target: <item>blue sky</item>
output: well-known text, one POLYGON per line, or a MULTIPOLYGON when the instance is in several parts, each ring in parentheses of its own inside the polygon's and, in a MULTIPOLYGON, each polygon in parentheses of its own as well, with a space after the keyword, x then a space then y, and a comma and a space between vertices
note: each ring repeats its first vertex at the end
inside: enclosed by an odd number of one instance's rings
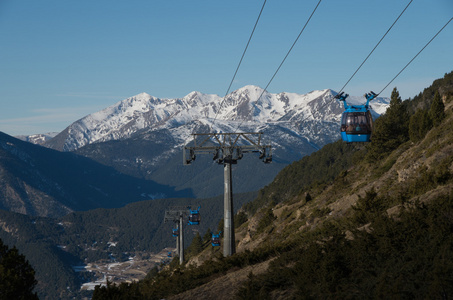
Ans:
MULTIPOLYGON (((60 131, 79 118, 102 109, 128 97, 144 92, 160 98, 182 97, 193 91, 224 96, 264 1, 258 0, 232 0, 228 1, 198 0, 187 1, 179 0, 154 1, 136 0, 121 1, 87 0, 0 0, 0 117, 0 130, 11 135, 29 134, 60 131)), ((268 89, 270 93, 292 92, 301 94, 328 88, 339 91, 409 2, 397 0, 323 0, 291 53, 268 89)), ((361 95, 371 90, 378 92, 401 70, 453 15, 453 0, 414 0, 400 19, 344 90, 351 95, 361 95)), ((317 4, 319 0, 268 0, 254 35, 232 87, 231 91, 250 84, 265 87, 317 4)), ((397 87, 403 99, 415 96, 436 79, 453 70, 453 20, 444 30, 380 96, 389 96, 393 87, 397 87)))

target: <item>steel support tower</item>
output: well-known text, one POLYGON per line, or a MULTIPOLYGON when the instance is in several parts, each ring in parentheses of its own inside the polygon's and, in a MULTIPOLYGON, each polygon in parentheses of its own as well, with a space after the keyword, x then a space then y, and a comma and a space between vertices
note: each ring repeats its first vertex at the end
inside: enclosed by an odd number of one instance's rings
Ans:
POLYGON ((176 236, 176 245, 177 251, 179 258, 180 264, 183 264, 184 260, 184 236, 183 229, 184 229, 183 225, 184 217, 187 216, 188 212, 188 207, 176 206, 175 207, 171 207, 167 210, 165 212, 164 218, 164 222, 172 221, 176 223, 179 223, 179 234, 177 238, 176 236))
POLYGON ((180 242, 179 238, 180 234, 179 232, 180 232, 179 224, 180 220, 176 220, 178 221, 174 221, 177 226, 178 230, 178 236, 176 238, 176 253, 177 253, 179 257, 180 255, 180 242))
POLYGON ((211 154, 218 164, 223 164, 224 168, 224 229, 223 256, 230 256, 236 252, 235 246, 234 223, 233 195, 232 186, 232 171, 231 164, 237 164, 238 160, 242 159, 244 153, 260 153, 259 157, 265 163, 270 163, 272 160, 272 150, 270 145, 261 145, 261 132, 253 132, 249 133, 209 133, 193 134, 194 139, 191 146, 185 146, 183 150, 183 165, 190 165, 196 158, 196 154, 211 154))

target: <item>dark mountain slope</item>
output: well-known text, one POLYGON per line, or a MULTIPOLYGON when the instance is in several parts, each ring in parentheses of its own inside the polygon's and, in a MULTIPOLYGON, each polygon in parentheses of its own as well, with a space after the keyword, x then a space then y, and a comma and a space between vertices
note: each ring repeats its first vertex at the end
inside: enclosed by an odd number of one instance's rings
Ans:
POLYGON ((38 284, 35 289, 41 299, 48 297, 51 299, 57 299, 65 296, 74 297, 77 293, 81 282, 71 266, 80 264, 80 259, 66 252, 53 241, 52 237, 61 234, 65 234, 63 228, 53 219, 29 216, 21 214, 0 210, 0 238, 5 244, 16 247, 24 255, 36 272, 36 277, 38 284))
POLYGON ((187 191, 175 192, 172 188, 151 181, 143 180, 122 174, 112 168, 103 165, 73 153, 64 153, 21 141, 5 134, 0 132, 0 206, 4 209, 31 215, 48 216, 61 216, 73 211, 94 209, 100 207, 110 208, 123 206, 128 203, 162 196, 171 197, 191 194, 187 191))
POLYGON ((309 187, 317 186, 321 188, 330 183, 339 175, 344 176, 349 168, 360 161, 363 157, 363 153, 364 145, 356 144, 349 144, 339 141, 334 143, 326 145, 322 149, 291 164, 286 167, 277 175, 272 183, 260 190, 258 197, 254 201, 249 203, 244 207, 249 213, 253 213, 264 206, 271 202, 275 204, 301 196, 308 197, 312 196, 306 194, 309 187))

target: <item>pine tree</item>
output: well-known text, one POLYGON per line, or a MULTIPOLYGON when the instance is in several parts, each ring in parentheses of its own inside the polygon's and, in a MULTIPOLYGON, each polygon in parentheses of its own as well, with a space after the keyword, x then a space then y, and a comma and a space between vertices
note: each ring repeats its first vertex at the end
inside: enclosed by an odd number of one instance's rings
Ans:
POLYGON ((38 299, 37 294, 32 292, 37 283, 35 279, 35 272, 23 255, 19 254, 18 250, 14 247, 10 250, 6 244, 5 246, 0 238, 0 299, 38 299))
POLYGON ((239 211, 234 217, 234 224, 235 228, 239 228, 243 223, 247 222, 248 218, 247 214, 243 211, 239 211))
POLYGON ((189 253, 189 255, 193 256, 199 254, 203 249, 203 241, 199 233, 197 232, 193 239, 191 244, 188 248, 187 250, 189 253))
POLYGON ((394 150, 400 145, 408 140, 409 136, 408 137, 409 118, 406 107, 402 101, 398 91, 395 87, 392 92, 390 104, 385 113, 378 118, 375 123, 375 128, 372 137, 372 142, 367 146, 368 150, 367 159, 371 160, 380 159, 384 157, 394 150))
MULTIPOLYGON (((224 230, 224 219, 222 218, 219 222, 217 227, 217 231, 220 232, 224 230)), ((223 231, 221 236, 223 237, 223 231)))
POLYGON ((432 122, 427 110, 423 109, 420 109, 416 111, 416 113, 410 118, 409 127, 409 136, 411 140, 411 141, 416 142, 422 140, 425 136, 428 131, 432 128, 432 122))
POLYGON ((210 228, 208 228, 204 236, 203 237, 203 243, 209 243, 211 241, 212 237, 212 232, 210 228))
POLYGON ((430 108, 429 115, 430 116, 434 126, 438 126, 442 121, 445 117, 445 107, 443 102, 438 91, 436 91, 430 108))

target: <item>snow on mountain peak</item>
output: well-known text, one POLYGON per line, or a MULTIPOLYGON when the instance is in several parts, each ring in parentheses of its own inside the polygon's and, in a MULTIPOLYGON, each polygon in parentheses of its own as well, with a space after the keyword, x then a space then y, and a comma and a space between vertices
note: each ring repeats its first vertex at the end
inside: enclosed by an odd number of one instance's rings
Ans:
MULTIPOLYGON (((98 112, 89 115, 68 126, 64 149, 69 152, 90 143, 125 138, 142 129, 147 128, 151 130, 166 129, 172 129, 197 121, 198 124, 210 124, 208 126, 237 127, 228 123, 251 121, 258 126, 265 124, 286 122, 290 127, 299 122, 310 120, 333 122, 339 120, 342 110, 338 101, 333 101, 334 92, 330 89, 313 91, 307 94, 300 94, 283 92, 278 94, 272 94, 257 86, 248 85, 232 92, 223 98, 212 94, 205 94, 194 91, 181 98, 173 99, 162 99, 154 97, 146 93, 141 93, 121 101, 98 112), (215 121, 222 122, 216 126, 215 121)), ((385 111, 386 105, 385 98, 383 102, 376 102, 380 114, 385 111)), ((184 136, 179 138, 184 140, 184 136)))
POLYGON ((261 94, 263 90, 264 89, 258 86, 252 85, 247 85, 243 87, 236 90, 236 92, 241 92, 256 93, 261 94))
POLYGON ((248 97, 248 100, 253 101, 263 101, 269 93, 260 87, 258 86, 252 85, 248 85, 236 90, 231 93, 233 95, 239 95, 248 97))
POLYGON ((147 98, 151 97, 150 95, 145 92, 143 92, 135 96, 137 98, 147 98))

